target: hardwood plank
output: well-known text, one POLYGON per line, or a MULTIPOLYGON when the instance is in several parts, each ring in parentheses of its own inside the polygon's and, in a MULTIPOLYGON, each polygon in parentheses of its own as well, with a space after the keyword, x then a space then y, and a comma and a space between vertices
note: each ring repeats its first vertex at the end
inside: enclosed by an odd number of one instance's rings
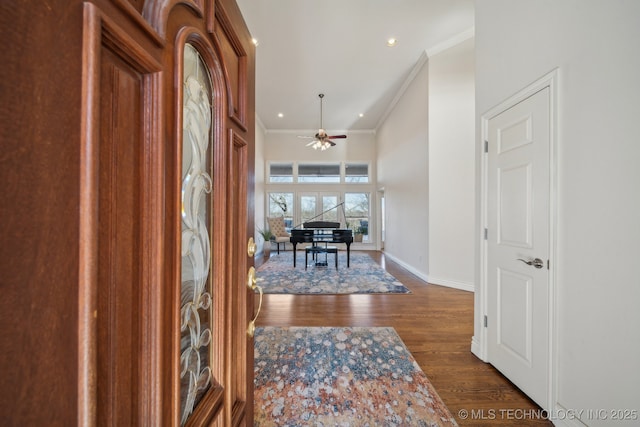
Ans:
MULTIPOLYGON (((394 327, 461 426, 552 426, 551 422, 545 419, 540 408, 494 368, 478 359, 470 351, 471 339, 473 332, 473 293, 426 283, 397 264, 385 258, 383 252, 369 251, 369 255, 411 290, 413 294, 393 295, 265 295, 261 312, 257 322, 258 326, 390 326, 394 327)), ((263 260, 256 260, 257 267, 263 260)))

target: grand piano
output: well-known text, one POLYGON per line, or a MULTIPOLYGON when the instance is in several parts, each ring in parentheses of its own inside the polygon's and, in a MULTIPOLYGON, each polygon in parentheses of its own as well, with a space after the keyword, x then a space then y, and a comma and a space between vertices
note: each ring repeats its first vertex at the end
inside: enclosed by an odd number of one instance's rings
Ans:
POLYGON ((299 229, 297 228, 291 229, 291 234, 290 241, 293 246, 293 266, 296 267, 296 247, 298 243, 309 243, 312 245, 305 248, 305 256, 310 252, 314 255, 314 260, 320 254, 335 253, 335 261, 337 269, 337 248, 328 244, 333 244, 342 243, 346 244, 347 252, 347 267, 350 267, 350 245, 353 241, 353 234, 351 229, 340 229, 340 223, 327 221, 310 221, 303 224, 303 228, 299 229))

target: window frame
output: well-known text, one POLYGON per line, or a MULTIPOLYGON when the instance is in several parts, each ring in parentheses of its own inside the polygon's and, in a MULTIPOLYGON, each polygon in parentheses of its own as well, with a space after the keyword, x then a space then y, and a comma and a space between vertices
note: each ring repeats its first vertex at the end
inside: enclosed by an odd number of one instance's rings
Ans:
POLYGON ((297 168, 295 162, 269 162, 267 167, 268 175, 268 183, 273 184, 287 184, 294 183, 296 180, 295 172, 297 168), (291 167, 291 175, 272 175, 272 168, 275 167, 291 167), (274 177, 290 177, 290 180, 273 180, 274 177))
POLYGON ((304 161, 300 162, 278 161, 272 160, 267 162, 265 169, 266 173, 265 184, 276 185, 281 184, 286 185, 290 184, 313 185, 335 185, 339 184, 350 185, 368 185, 373 183, 371 172, 371 161, 350 161, 328 162, 313 162, 304 161), (307 166, 311 167, 315 166, 319 167, 324 166, 337 166, 338 170, 338 175, 327 175, 335 178, 327 180, 308 180, 302 177, 312 175, 300 175, 300 168, 307 166), (272 175, 272 166, 288 166, 291 166, 291 180, 272 180, 277 176, 289 176, 287 175, 272 175), (352 175, 355 176, 363 177, 366 180, 350 181, 347 171, 350 166, 357 167, 366 167, 366 175, 352 175))
POLYGON ((346 162, 342 162, 344 166, 344 171, 342 175, 344 180, 344 183, 348 185, 366 184, 370 184, 371 182, 370 166, 370 162, 365 162, 350 161, 346 162), (347 171, 350 166, 355 167, 362 166, 366 166, 366 175, 352 175, 355 176, 366 177, 366 181, 349 181, 347 171))

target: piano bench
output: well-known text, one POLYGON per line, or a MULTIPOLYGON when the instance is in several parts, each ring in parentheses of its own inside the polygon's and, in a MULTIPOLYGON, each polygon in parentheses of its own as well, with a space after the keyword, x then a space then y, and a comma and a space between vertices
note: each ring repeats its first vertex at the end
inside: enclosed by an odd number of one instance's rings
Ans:
POLYGON ((338 248, 335 246, 317 246, 307 246, 305 249, 305 270, 307 269, 308 263, 308 257, 309 253, 312 253, 312 260, 314 260, 316 266, 328 266, 326 259, 327 254, 333 253, 335 257, 335 268, 338 269, 338 248), (325 254, 325 262, 323 263, 317 260, 317 255, 323 253, 325 254))

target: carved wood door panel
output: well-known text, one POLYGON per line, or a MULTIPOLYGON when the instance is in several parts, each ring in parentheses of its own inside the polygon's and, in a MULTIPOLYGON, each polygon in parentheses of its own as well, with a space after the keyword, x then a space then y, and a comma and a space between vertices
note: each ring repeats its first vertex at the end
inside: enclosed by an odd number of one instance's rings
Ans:
POLYGON ((139 387, 135 365, 129 362, 138 358, 134 343, 140 342, 141 335, 140 324, 135 312, 140 309, 139 280, 140 274, 138 260, 141 256, 140 237, 140 219, 135 213, 141 211, 139 180, 141 154, 140 150, 138 121, 131 119, 140 116, 140 79, 136 72, 130 69, 107 50, 102 56, 100 94, 112 94, 101 98, 101 130, 99 160, 99 207, 99 243, 98 293, 97 297, 98 341, 98 419, 101 425, 121 425, 130 423, 138 411, 137 400, 132 396, 139 387))
POLYGON ((162 65, 155 57, 155 52, 135 28, 122 28, 115 19, 95 4, 85 3, 83 7, 83 136, 81 160, 80 283, 78 394, 78 419, 80 424, 108 426, 158 423, 162 416, 158 378, 162 359, 160 325, 163 320, 158 310, 162 296, 161 265, 161 247, 162 187, 158 185, 159 146, 162 142, 157 109, 153 107, 162 100, 157 89, 161 76, 162 65))
POLYGON ((95 215, 84 232, 94 242, 87 246, 88 276, 96 279, 88 291, 84 334, 91 340, 80 351, 88 355, 79 380, 94 385, 79 402, 88 424, 111 425, 253 425, 252 367, 253 340, 247 329, 253 314, 253 291, 247 287, 246 275, 253 259, 247 252, 247 240, 254 223, 249 210, 253 172, 253 54, 248 33, 234 0, 194 2, 187 0, 150 2, 132 9, 125 5, 118 11, 85 3, 85 71, 87 75, 85 99, 87 145, 86 172, 91 179, 86 183, 87 204, 95 215), (133 25, 122 19, 122 14, 133 17, 133 25))
MULTIPOLYGON (((179 314, 180 340, 169 349, 174 355, 179 352, 179 377, 170 377, 168 382, 179 383, 180 397, 179 419, 182 425, 212 424, 228 426, 253 424, 253 341, 246 331, 253 312, 253 293, 246 285, 246 274, 253 261, 247 252, 247 238, 253 228, 248 201, 253 193, 249 187, 253 162, 247 160, 252 152, 253 129, 252 110, 246 110, 253 102, 252 64, 248 55, 249 43, 248 32, 241 40, 234 25, 234 2, 218 2, 212 10, 199 17, 196 11, 177 7, 169 13, 166 38, 172 40, 172 55, 167 57, 167 68, 174 70, 165 87, 176 86, 173 101, 175 115, 169 114, 176 145, 168 150, 176 175, 169 175, 172 184, 167 193, 172 202, 167 216, 173 224, 180 222, 181 226, 172 230, 173 242, 168 242, 169 246, 180 245, 180 269, 173 272, 174 283, 180 284, 181 292, 173 298, 180 301, 179 314)), ((167 339, 177 339, 174 334, 167 339)))

